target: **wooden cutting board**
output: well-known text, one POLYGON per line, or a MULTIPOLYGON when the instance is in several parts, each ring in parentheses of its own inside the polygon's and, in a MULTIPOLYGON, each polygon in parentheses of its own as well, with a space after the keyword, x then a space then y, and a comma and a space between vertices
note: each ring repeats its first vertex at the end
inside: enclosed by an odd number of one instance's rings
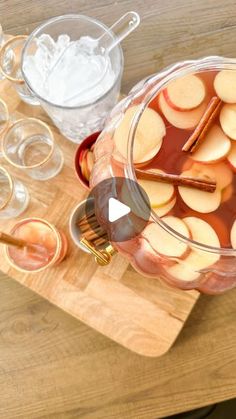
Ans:
MULTIPOLYGON (((56 139, 64 154, 65 162, 62 172, 56 178, 43 182, 32 181, 22 170, 13 168, 2 160, 0 164, 7 166, 11 174, 24 182, 30 193, 30 204, 27 210, 20 218, 32 216, 43 217, 65 231, 69 241, 69 255, 59 266, 38 274, 23 274, 8 266, 0 247, 0 267, 3 272, 83 322, 134 352, 147 356, 159 356, 167 352, 174 342, 181 330, 199 296, 198 291, 190 291, 186 292, 171 288, 163 284, 157 279, 146 278, 135 272, 125 259, 119 255, 114 256, 111 264, 105 267, 98 267, 92 256, 84 253, 75 246, 69 236, 68 223, 70 214, 75 206, 86 197, 87 193, 81 186, 76 177, 74 170, 73 163, 76 146, 60 134, 41 108, 27 105, 20 100, 12 85, 6 80, 0 82, 0 97, 6 101, 9 107, 9 111, 15 118, 30 117, 37 117, 50 124, 56 139)), ((0 229, 8 233, 16 220, 0 221, 0 229)))

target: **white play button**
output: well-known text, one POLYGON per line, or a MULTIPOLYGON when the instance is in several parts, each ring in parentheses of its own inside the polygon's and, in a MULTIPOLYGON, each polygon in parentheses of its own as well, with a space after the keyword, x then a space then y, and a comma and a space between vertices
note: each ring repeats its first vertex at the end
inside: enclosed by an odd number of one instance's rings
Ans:
POLYGON ((118 200, 114 198, 109 198, 108 209, 108 217, 110 222, 114 222, 121 218, 122 217, 130 213, 131 211, 130 207, 124 204, 118 200))

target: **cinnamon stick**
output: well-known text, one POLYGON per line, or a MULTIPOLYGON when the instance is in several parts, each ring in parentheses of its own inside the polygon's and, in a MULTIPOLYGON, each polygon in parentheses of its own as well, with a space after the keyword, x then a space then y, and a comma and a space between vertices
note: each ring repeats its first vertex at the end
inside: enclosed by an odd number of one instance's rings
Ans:
POLYGON ((101 246, 105 244, 106 243, 108 243, 108 238, 101 238, 103 237, 96 239, 93 241, 93 244, 96 246, 101 246))
POLYGON ((219 113, 222 102, 218 97, 214 96, 209 103, 206 109, 197 126, 190 137, 189 138, 182 148, 182 151, 191 152, 195 151, 198 146, 203 142, 207 132, 218 114, 219 113))
POLYGON ((216 182, 209 179, 209 180, 197 178, 189 177, 185 177, 178 175, 175 174, 159 173, 149 170, 145 171, 140 169, 135 169, 137 177, 141 179, 152 180, 166 183, 170 183, 174 185, 175 186, 186 186, 208 192, 214 192, 216 188, 216 182))
POLYGON ((15 237, 2 232, 0 232, 0 242, 7 245, 14 246, 19 247, 17 248, 22 248, 27 246, 28 244, 25 240, 18 238, 15 237))

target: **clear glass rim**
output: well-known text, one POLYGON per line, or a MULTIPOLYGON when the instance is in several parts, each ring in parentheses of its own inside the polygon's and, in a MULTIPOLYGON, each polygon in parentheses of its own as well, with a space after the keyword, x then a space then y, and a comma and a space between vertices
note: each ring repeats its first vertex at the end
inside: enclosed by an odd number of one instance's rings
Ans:
MULTIPOLYGON (((2 136, 5 132, 9 125, 9 119, 10 119, 8 107, 6 103, 3 99, 0 98, 0 103, 3 107, 5 111, 6 116, 6 120, 4 128, 0 131, 0 136, 2 136)), ((2 147, 2 143, 0 148, 1 149, 2 147)))
MULTIPOLYGON (((213 70, 232 69, 236 70, 236 59, 217 56, 210 56, 195 60, 183 61, 168 67, 159 73, 154 75, 150 78, 148 78, 148 82, 152 82, 155 83, 154 87, 150 89, 140 105, 138 105, 137 110, 133 117, 128 135, 127 154, 127 161, 128 163, 126 169, 127 176, 138 183, 135 171, 133 159, 133 148, 135 135, 139 121, 144 111, 153 98, 171 81, 178 77, 184 76, 190 73, 203 70, 213 70)), ((199 242, 187 238, 173 229, 164 222, 162 218, 157 216, 158 215, 151 209, 151 218, 165 230, 177 239, 180 240, 190 246, 206 252, 214 253, 227 256, 236 256, 236 249, 222 247, 222 248, 205 245, 199 242)), ((144 197, 137 186, 137 191, 139 198, 144 202, 144 197)), ((134 91, 133 95, 135 96, 138 92, 134 91)), ((131 102, 133 97, 131 92, 131 102)))
POLYGON ((6 178, 7 178, 9 187, 9 191, 8 195, 2 205, 0 205, 0 211, 6 208, 10 201, 11 201, 13 194, 13 179, 8 171, 2 166, 0 166, 0 172, 2 172, 6 178))
POLYGON ((17 168, 23 169, 25 170, 38 168, 45 164, 47 162, 48 162, 52 155, 54 150, 55 146, 54 136, 52 131, 48 125, 44 122, 36 118, 31 117, 29 118, 23 118, 16 121, 11 125, 8 127, 4 135, 2 142, 2 150, 4 158, 13 166, 17 168), (8 135, 12 134, 11 133, 11 130, 15 128, 18 124, 27 124, 27 122, 32 122, 36 124, 40 125, 45 128, 50 136, 51 141, 50 150, 48 154, 44 159, 44 160, 34 165, 26 166, 21 165, 14 162, 10 159, 6 150, 6 144, 8 135))
POLYGON ((56 262, 59 258, 62 247, 62 240, 59 232, 54 225, 49 222, 48 221, 41 218, 34 217, 30 218, 30 217, 21 220, 14 225, 14 226, 11 230, 10 234, 14 234, 17 228, 24 224, 31 222, 37 222, 42 223, 49 227, 52 231, 53 232, 55 237, 56 237, 56 247, 54 255, 52 259, 45 265, 35 270, 30 270, 24 269, 18 266, 11 257, 9 253, 9 247, 8 245, 4 245, 6 258, 10 265, 19 271, 25 273, 37 273, 41 272, 55 264, 56 262))
MULTIPOLYGON (((16 84, 24 84, 24 79, 18 79, 11 76, 7 73, 6 73, 2 67, 2 60, 6 50, 9 46, 15 42, 20 41, 24 41, 26 40, 28 36, 26 35, 18 35, 13 37, 12 37, 7 41, 4 44, 0 50, 0 70, 4 77, 10 81, 16 84)), ((22 46, 22 50, 23 52, 23 48, 22 46)))
POLYGON ((114 81, 111 87, 104 94, 94 101, 87 103, 84 105, 69 106, 67 105, 60 105, 52 102, 44 98, 36 92, 35 92, 30 83, 24 71, 23 66, 24 57, 26 53, 28 47, 34 37, 36 37, 41 30, 56 22, 66 20, 80 19, 88 21, 93 23, 101 28, 108 33, 114 38, 114 35, 109 29, 106 25, 96 19, 89 17, 85 15, 75 14, 68 14, 66 15, 62 15, 48 20, 38 27, 31 33, 26 41, 22 51, 21 70, 24 80, 27 86, 35 97, 49 105, 55 107, 59 109, 67 110, 78 109, 84 109, 98 103, 108 95, 118 81, 121 76, 123 72, 124 62, 124 58, 122 49, 120 45, 116 45, 119 51, 120 59, 120 68, 114 81))

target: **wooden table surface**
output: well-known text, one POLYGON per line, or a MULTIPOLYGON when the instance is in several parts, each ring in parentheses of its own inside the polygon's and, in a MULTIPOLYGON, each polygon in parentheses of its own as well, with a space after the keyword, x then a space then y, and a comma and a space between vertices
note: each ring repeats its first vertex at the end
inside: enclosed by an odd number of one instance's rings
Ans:
MULTIPOLYGON (((163 357, 150 359, 138 356, 121 347, 84 325, 0 273, 0 417, 4 419, 65 418, 101 418, 154 419, 231 398, 236 397, 236 289, 218 297, 201 297, 173 348, 163 357)), ((120 0, 116 1, 108 0, 0 0, 0 20, 5 32, 15 34, 29 32, 47 18, 66 13, 83 13, 97 18, 109 25, 123 13, 133 9, 140 13, 142 22, 138 30, 123 43, 125 58, 125 68, 123 86, 124 93, 137 81, 169 64, 181 59, 220 54, 227 56, 236 56, 236 1, 232 0, 144 0, 120 0)))

